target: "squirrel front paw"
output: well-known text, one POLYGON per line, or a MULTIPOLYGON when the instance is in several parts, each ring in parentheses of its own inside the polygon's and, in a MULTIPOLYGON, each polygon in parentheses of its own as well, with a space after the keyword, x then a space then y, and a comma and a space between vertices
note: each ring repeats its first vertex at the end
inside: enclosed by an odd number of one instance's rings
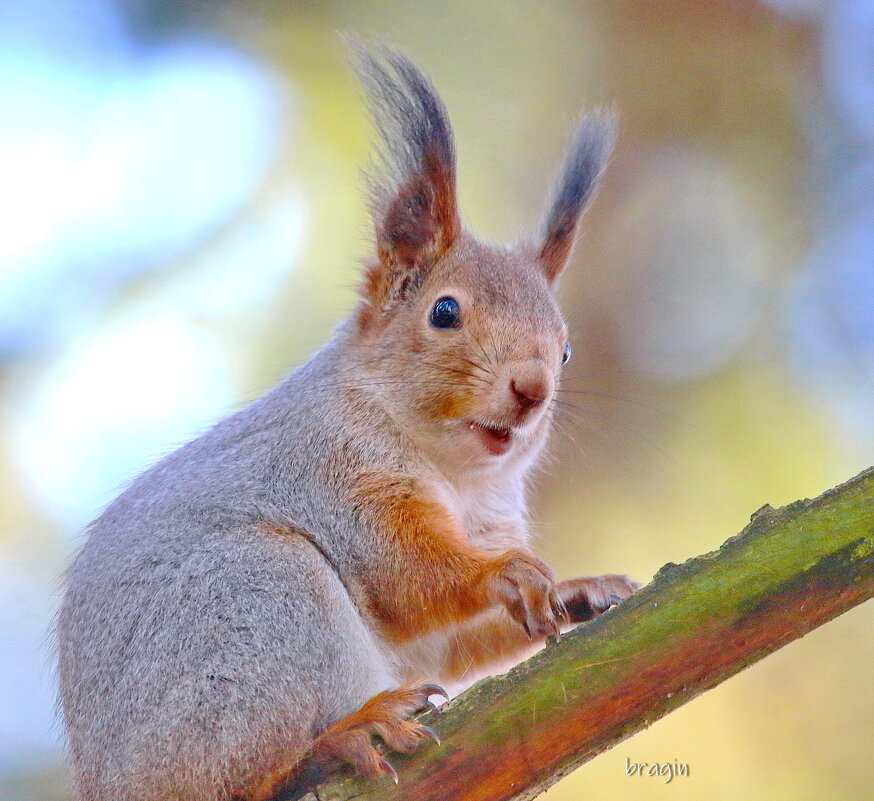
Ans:
POLYGON ((504 606, 512 618, 521 625, 530 639, 543 637, 556 638, 559 634, 559 621, 567 620, 567 614, 555 583, 553 572, 542 560, 521 549, 513 549, 502 555, 495 563, 489 578, 490 594, 494 601, 504 606))
POLYGON ((600 576, 576 578, 560 582, 558 586, 558 592, 568 613, 569 622, 576 623, 587 621, 602 613, 612 606, 619 603, 639 589, 641 585, 625 575, 608 574, 600 576))

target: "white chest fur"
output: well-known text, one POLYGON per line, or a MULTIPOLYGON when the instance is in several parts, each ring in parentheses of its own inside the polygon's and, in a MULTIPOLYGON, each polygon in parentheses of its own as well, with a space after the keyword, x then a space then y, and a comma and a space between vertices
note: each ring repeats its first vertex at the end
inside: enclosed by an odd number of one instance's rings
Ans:
POLYGON ((496 481, 494 477, 468 480, 458 484, 443 483, 438 489, 440 499, 451 512, 473 545, 484 550, 504 551, 511 548, 528 548, 530 539, 526 517, 526 509, 523 481, 515 476, 496 481))

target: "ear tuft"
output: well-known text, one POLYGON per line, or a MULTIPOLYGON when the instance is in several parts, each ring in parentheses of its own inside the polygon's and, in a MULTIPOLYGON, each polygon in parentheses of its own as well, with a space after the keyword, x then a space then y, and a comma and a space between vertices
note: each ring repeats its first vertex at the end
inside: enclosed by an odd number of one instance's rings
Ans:
POLYGON ((452 245, 460 232, 456 198, 455 150, 452 131, 445 108, 429 79, 403 54, 383 44, 368 48, 353 40, 346 40, 353 54, 353 64, 366 92, 370 114, 381 139, 379 166, 367 176, 376 233, 377 255, 387 271, 386 278, 390 283, 400 281, 399 271, 424 269, 452 245))
POLYGON ((580 216, 593 195, 605 169, 616 138, 616 119, 614 111, 602 110, 581 116, 570 138, 564 163, 553 190, 551 203, 543 224, 540 243, 540 257, 548 282, 553 283, 564 268, 573 250, 576 238, 580 216))

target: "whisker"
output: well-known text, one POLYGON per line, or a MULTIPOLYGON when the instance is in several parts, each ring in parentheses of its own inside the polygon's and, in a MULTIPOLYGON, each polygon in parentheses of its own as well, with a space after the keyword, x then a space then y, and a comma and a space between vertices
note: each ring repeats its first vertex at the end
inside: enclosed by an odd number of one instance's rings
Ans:
MULTIPOLYGON (((597 421, 592 420, 585 417, 567 417, 564 422, 571 425, 588 439, 587 430, 599 436, 602 440, 609 454, 624 471, 630 474, 634 472, 633 466, 626 458, 621 455, 621 451, 608 446, 610 439, 610 432, 606 429, 604 425, 599 425, 597 421), (587 428, 582 428, 584 424, 587 428)), ((608 419, 603 422, 610 422, 608 419)), ((620 430, 616 433, 622 433, 620 430)))
POLYGON ((489 337, 491 341, 494 355, 496 360, 498 359, 498 349, 497 344, 495 340, 493 331, 490 327, 488 330, 489 337))
POLYGON ((478 363, 464 357, 460 357, 460 360, 470 365, 476 369, 476 370, 480 370, 486 372, 491 372, 478 363))
POLYGON ((480 382, 484 384, 488 383, 485 379, 471 372, 452 367, 448 365, 440 365, 440 364, 428 361, 421 361, 422 364, 457 374, 480 382))
POLYGON ((414 383, 427 388, 436 387, 442 388, 447 387, 457 388, 463 385, 458 381, 431 379, 414 381, 401 379, 382 379, 365 381, 345 381, 323 382, 300 388, 297 394, 310 394, 329 389, 345 389, 366 388, 387 387, 396 386, 400 387, 409 386, 414 383))
POLYGON ((578 388, 570 389, 559 387, 555 388, 556 393, 560 393, 574 395, 587 395, 606 399, 615 400, 641 407, 669 417, 672 413, 667 410, 630 397, 614 393, 604 392, 587 388, 583 389, 578 388))
MULTIPOLYGON (((486 361, 489 366, 494 366, 493 362, 489 357, 485 349, 477 337, 471 332, 471 337, 475 343, 482 353, 486 361)), ((492 370, 487 368, 488 372, 489 372, 494 376, 494 372, 492 370)))
POLYGON ((665 450, 641 432, 624 424, 610 416, 589 407, 582 407, 554 397, 552 401, 570 416, 581 422, 592 422, 586 419, 586 415, 593 415, 598 418, 604 423, 614 428, 616 432, 624 437, 630 442, 642 441, 655 453, 669 464, 676 467, 676 463, 665 450))

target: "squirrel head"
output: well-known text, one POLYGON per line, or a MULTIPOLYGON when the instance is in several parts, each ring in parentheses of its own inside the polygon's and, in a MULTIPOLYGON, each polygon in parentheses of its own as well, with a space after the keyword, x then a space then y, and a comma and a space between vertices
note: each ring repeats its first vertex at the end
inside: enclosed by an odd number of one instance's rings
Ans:
POLYGON ((380 166, 368 176, 375 235, 376 255, 367 261, 352 325, 364 373, 362 382, 417 445, 448 472, 495 468, 499 465, 528 464, 546 442, 560 370, 570 355, 567 328, 555 298, 556 283, 572 252, 581 214, 594 192, 614 142, 613 117, 602 113, 581 118, 574 131, 538 236, 511 247, 498 247, 478 240, 462 229, 457 206, 455 143, 446 110, 430 81, 406 56, 383 45, 371 50, 352 42, 357 71, 363 83, 376 129, 381 137, 380 166))

